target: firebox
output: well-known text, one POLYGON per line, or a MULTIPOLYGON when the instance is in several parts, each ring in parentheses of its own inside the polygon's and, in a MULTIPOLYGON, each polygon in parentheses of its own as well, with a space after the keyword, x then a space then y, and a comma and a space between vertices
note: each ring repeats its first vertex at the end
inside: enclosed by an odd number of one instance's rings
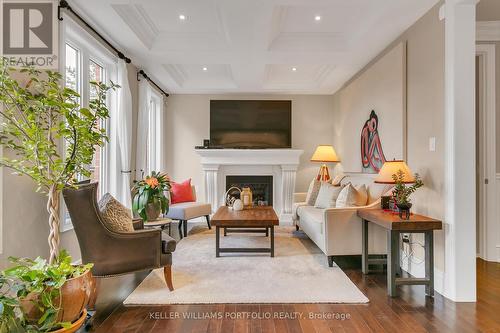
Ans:
POLYGON ((273 176, 251 175, 239 175, 237 176, 226 176, 226 190, 234 186, 239 188, 248 187, 252 190, 253 204, 255 206, 259 205, 272 206, 273 204, 273 176))

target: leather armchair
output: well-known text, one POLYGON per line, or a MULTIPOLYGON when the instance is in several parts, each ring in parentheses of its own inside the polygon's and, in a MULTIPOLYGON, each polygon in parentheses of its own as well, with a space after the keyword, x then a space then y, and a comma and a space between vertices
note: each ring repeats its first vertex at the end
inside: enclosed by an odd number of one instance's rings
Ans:
POLYGON ((97 204, 97 191, 98 183, 78 184, 77 188, 65 188, 62 193, 79 242, 83 263, 94 263, 92 272, 95 277, 105 277, 130 273, 136 271, 149 270, 163 267, 165 280, 169 290, 173 290, 171 271, 172 255, 176 247, 176 241, 158 229, 141 229, 141 221, 134 221, 134 229, 140 228, 131 233, 116 232, 108 229, 104 223, 97 204))

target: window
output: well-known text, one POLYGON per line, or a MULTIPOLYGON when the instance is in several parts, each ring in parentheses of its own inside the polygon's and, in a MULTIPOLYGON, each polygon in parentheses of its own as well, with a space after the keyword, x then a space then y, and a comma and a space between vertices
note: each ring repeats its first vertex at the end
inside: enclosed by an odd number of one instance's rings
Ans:
MULTIPOLYGON (((80 96, 78 100, 81 107, 88 107, 91 99, 97 98, 97 89, 89 83, 92 81, 101 82, 116 81, 116 63, 117 59, 112 55, 96 41, 85 31, 68 20, 63 27, 64 38, 61 46, 64 51, 64 59, 61 67, 65 69, 64 77, 66 86, 78 92, 80 96)), ((99 182, 98 193, 98 198, 108 191, 109 178, 108 173, 109 149, 106 144, 104 147, 97 147, 92 162, 88 167, 91 173, 90 180, 99 182)), ((66 208, 63 203, 61 211, 61 231, 72 229, 71 221, 66 208)), ((109 121, 104 121, 97 126, 106 130, 109 137, 109 121)), ((109 95, 107 100, 111 109, 113 102, 113 97, 109 95)), ((79 180, 84 180, 83 176, 78 176, 79 180)))
POLYGON ((161 129, 162 119, 161 115, 162 109, 162 97, 151 91, 151 98, 149 103, 148 118, 148 131, 146 149, 146 153, 147 173, 149 174, 153 171, 162 171, 161 158, 161 151, 162 133, 161 129))

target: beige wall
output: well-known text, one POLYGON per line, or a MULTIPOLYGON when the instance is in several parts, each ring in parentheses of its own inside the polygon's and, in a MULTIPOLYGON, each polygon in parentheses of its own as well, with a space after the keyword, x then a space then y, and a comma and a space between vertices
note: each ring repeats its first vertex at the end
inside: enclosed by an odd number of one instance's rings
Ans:
POLYGON ((318 144, 331 144, 333 137, 333 127, 332 96, 298 95, 172 95, 167 100, 165 125, 166 137, 165 147, 167 171, 174 180, 180 181, 190 178, 197 187, 200 198, 203 198, 203 175, 199 157, 194 150, 195 146, 202 145, 203 139, 209 138, 209 108, 211 99, 259 99, 292 100, 292 148, 303 149, 304 153, 301 157, 297 177, 296 191, 306 191, 311 179, 316 175, 319 165, 308 162, 318 144))
MULTIPOLYGON (((414 172, 418 172, 423 178, 425 186, 413 195, 414 211, 437 218, 443 218, 444 214, 444 71, 444 23, 438 19, 438 4, 397 39, 371 63, 362 71, 363 73, 401 41, 407 41, 407 142, 408 163, 414 172), (436 152, 429 152, 429 137, 436 137, 436 152)), ((444 232, 436 232, 435 237, 435 264, 438 270, 444 270, 444 232)), ((334 119, 345 116, 346 109, 341 106, 342 90, 334 94, 335 102, 334 119)), ((341 131, 360 131, 361 124, 355 128, 342 128, 341 131)), ((341 133, 336 132, 335 145, 343 144, 339 137, 341 133)), ((359 154, 359 147, 354 147, 351 154, 359 154)), ((369 94, 369 88, 358 93, 369 94)), ((357 74, 349 84, 361 76, 357 74)), ((383 138, 387 141, 392 138, 383 138)))
MULTIPOLYGON (((496 130, 496 166, 497 173, 500 173, 500 42, 481 42, 481 44, 494 44, 496 47, 496 92, 496 130)), ((477 6, 477 12, 476 21, 500 21, 500 0, 481 0, 477 6)))

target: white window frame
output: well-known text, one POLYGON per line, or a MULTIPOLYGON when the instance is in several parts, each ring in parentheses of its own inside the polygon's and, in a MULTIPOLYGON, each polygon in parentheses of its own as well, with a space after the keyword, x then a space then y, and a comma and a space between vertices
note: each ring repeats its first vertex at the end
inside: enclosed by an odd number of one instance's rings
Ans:
POLYGON ((161 114, 162 110, 162 97, 151 88, 151 96, 148 109, 148 143, 147 145, 148 149, 146 153, 147 159, 147 171, 149 175, 153 171, 162 171, 161 158, 162 136, 161 125, 162 127, 162 118, 161 114))
MULTIPOLYGON (((64 22, 61 26, 60 33, 60 68, 64 79, 66 74, 65 48, 67 44, 79 51, 79 69, 80 101, 82 107, 87 107, 90 95, 89 70, 90 59, 104 69, 104 78, 106 82, 112 81, 117 82, 117 63, 119 59, 73 20, 69 16, 65 15, 64 22)), ((109 189, 110 181, 110 171, 111 149, 107 143, 100 150, 100 171, 99 194, 102 195, 109 189)), ((71 220, 67 215, 67 210, 62 199, 61 201, 60 218, 61 222, 60 231, 63 232, 74 229, 71 220)), ((111 108, 115 103, 111 100, 117 95, 112 92, 108 92, 107 101, 111 108)), ((110 119, 108 118, 102 126, 106 129, 108 137, 110 134, 110 119)))

